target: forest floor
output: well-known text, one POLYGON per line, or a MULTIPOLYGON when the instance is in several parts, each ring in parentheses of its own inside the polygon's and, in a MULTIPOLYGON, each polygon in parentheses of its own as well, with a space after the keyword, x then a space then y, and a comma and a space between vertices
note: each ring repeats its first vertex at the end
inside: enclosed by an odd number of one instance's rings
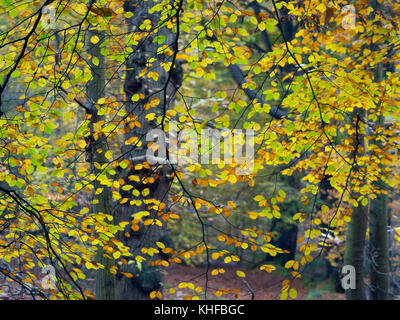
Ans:
MULTIPOLYGON (((253 291, 255 300, 275 300, 280 299, 282 281, 286 279, 286 277, 275 272, 271 273, 263 272, 259 270, 243 270, 246 274, 245 279, 248 285, 242 280, 244 279, 237 276, 236 271, 240 269, 236 267, 224 267, 225 273, 214 276, 210 275, 212 268, 210 268, 207 285, 207 299, 228 299, 251 300, 253 291), (220 289, 225 289, 225 293, 220 296, 214 294, 220 289)), ((164 280, 165 289, 164 291, 165 299, 180 299, 194 295, 198 295, 200 299, 204 299, 204 289, 206 286, 206 267, 193 267, 181 265, 174 265, 169 268, 164 280), (196 287, 200 286, 203 290, 199 293, 189 288, 178 288, 178 284, 182 282, 191 282, 196 287), (168 288, 174 288, 175 292, 171 294, 168 288)), ((330 287, 329 280, 320 282, 316 286, 305 282, 301 279, 296 279, 291 282, 291 287, 295 288, 298 294, 297 299, 302 300, 308 299, 327 300, 343 300, 345 295, 333 292, 330 287)))
MULTIPOLYGON (((254 269, 249 270, 240 269, 246 273, 246 278, 239 278, 236 273, 239 267, 224 267, 225 273, 212 276, 211 271, 216 267, 211 267, 208 274, 207 291, 207 299, 212 300, 223 300, 227 299, 238 300, 251 300, 253 291, 255 300, 279 300, 281 292, 281 282, 288 278, 276 271, 269 273, 254 269), (219 297, 214 294, 219 290, 223 292, 219 297), (247 284, 242 280, 246 280, 247 284)), ((193 296, 197 296, 201 299, 205 299, 204 292, 206 285, 206 267, 194 267, 174 264, 167 268, 164 278, 164 283, 163 298, 167 300, 179 300, 193 296), (200 286, 202 290, 198 292, 190 288, 178 288, 178 284, 182 282, 192 283, 195 289, 200 286), (169 292, 169 288, 175 288, 174 294, 169 292)), ((344 294, 335 293, 330 280, 331 279, 314 281, 302 278, 293 280, 290 285, 298 291, 297 300, 303 300, 307 299, 316 300, 341 300, 345 299, 344 294)), ((16 283, 8 284, 8 286, 4 286, 7 282, 5 279, 0 279, 0 300, 30 300, 33 298, 26 293, 22 293, 16 283)), ((94 279, 85 279, 81 285, 83 289, 93 290, 94 279)), ((44 275, 38 274, 38 280, 44 275)))

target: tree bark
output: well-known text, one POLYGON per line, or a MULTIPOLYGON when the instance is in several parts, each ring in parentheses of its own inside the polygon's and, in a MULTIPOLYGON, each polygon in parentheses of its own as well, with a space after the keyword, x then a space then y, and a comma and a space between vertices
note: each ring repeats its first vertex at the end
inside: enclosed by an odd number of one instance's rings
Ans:
POLYGON ((384 194, 379 194, 376 199, 371 200, 370 207, 370 240, 369 246, 371 261, 370 277, 371 295, 371 299, 376 300, 384 300, 388 299, 389 279, 389 272, 388 239, 387 224, 388 226, 387 201, 387 196, 384 194))
MULTIPOLYGON (((368 219, 368 209, 360 204, 356 207, 353 207, 352 217, 348 227, 346 239, 346 245, 344 259, 344 265, 350 265, 354 267, 356 280, 355 281, 356 287, 345 290, 347 300, 364 300, 366 299, 364 287, 364 266, 365 248, 368 219)), ((354 181, 350 181, 351 187, 351 198, 356 199, 358 198, 357 186, 362 185, 364 180, 363 178, 356 184, 354 180, 358 173, 359 173, 362 178, 363 173, 358 171, 357 158, 365 152, 365 141, 364 136, 360 131, 360 124, 365 120, 365 110, 356 108, 352 115, 353 120, 355 124, 355 136, 353 137, 354 147, 352 157, 353 159, 350 179, 354 181)))
MULTIPOLYGON (((105 96, 105 58, 100 52, 100 46, 103 42, 104 33, 93 30, 89 30, 87 34, 89 40, 93 36, 98 36, 100 40, 97 44, 93 44, 88 40, 88 53, 94 58, 95 56, 99 62, 97 66, 90 61, 90 66, 92 74, 92 80, 87 83, 87 93, 86 110, 90 118, 90 122, 89 126, 91 131, 87 141, 86 152, 87 150, 87 160, 90 164, 90 168, 91 172, 96 178, 93 182, 94 191, 92 201, 92 212, 97 213, 112 214, 113 207, 112 192, 111 188, 100 183, 99 176, 107 174, 94 165, 96 163, 101 165, 108 162, 104 154, 108 149, 106 137, 102 134, 96 134, 93 127, 95 123, 101 121, 104 117, 98 115, 96 106, 97 100, 105 96), (95 192, 100 188, 104 189, 99 195, 95 192)), ((104 266, 104 269, 97 269, 95 277, 95 287, 96 299, 101 300, 110 300, 114 299, 114 291, 115 279, 114 275, 110 273, 110 268, 113 264, 112 260, 106 256, 103 250, 103 246, 99 245, 96 257, 96 261, 104 266)))
MULTIPOLYGON (((125 133, 125 142, 135 136, 143 145, 125 145, 122 149, 125 159, 130 159, 130 166, 120 174, 126 183, 131 183, 129 177, 136 176, 139 180, 132 182, 133 190, 139 191, 140 195, 135 197, 128 191, 120 190, 121 195, 131 200, 117 208, 117 221, 132 221, 136 213, 144 211, 150 215, 143 217, 137 224, 140 230, 136 230, 131 223, 119 235, 119 240, 129 248, 134 258, 138 255, 145 257, 147 261, 139 262, 133 260, 128 263, 119 265, 116 283, 116 298, 126 300, 149 299, 149 294, 153 291, 161 291, 162 274, 161 267, 156 264, 162 259, 161 252, 152 256, 141 253, 142 248, 157 248, 156 242, 162 238, 165 232, 165 222, 161 217, 168 211, 168 193, 171 181, 171 168, 166 164, 150 165, 144 161, 148 146, 145 137, 152 129, 159 128, 164 129, 163 125, 159 126, 155 121, 145 118, 149 113, 153 113, 164 118, 167 110, 173 102, 176 88, 180 86, 181 73, 179 65, 175 60, 179 33, 179 22, 176 34, 164 26, 158 29, 157 35, 166 36, 163 44, 168 44, 174 53, 172 57, 156 51, 162 46, 153 41, 154 35, 150 35, 133 48, 134 50, 127 62, 127 69, 124 89, 126 97, 126 109, 128 116, 125 133), (158 74, 158 80, 140 74, 145 68, 158 74), (151 99, 159 98, 159 105, 147 109, 146 104, 151 99), (156 219, 161 222, 162 226, 156 224, 144 225, 146 219, 156 219), (173 63, 171 69, 167 72, 161 64, 161 61, 173 63), (132 97, 138 93, 145 97, 136 102, 132 101, 132 97), (120 272, 130 273, 134 276, 128 279, 120 272), (135 121, 139 122, 140 126, 131 126, 135 121), (138 202, 132 205, 132 201, 138 202)), ((132 1, 125 1, 124 9, 133 13, 133 17, 128 19, 129 32, 138 32, 138 26, 142 24, 145 19, 150 19, 153 26, 157 26, 160 21, 159 13, 149 13, 149 9, 158 2, 142 2, 132 1)), ((175 13, 178 18, 182 3, 175 13)))
MULTIPOLYGON (((370 230, 369 243, 369 250, 371 262, 370 271, 370 291, 371 299, 376 300, 384 300, 388 299, 389 281, 389 264, 388 241, 388 215, 387 194, 379 193, 376 198, 370 201, 370 222, 369 226, 370 230)), ((378 82, 382 81, 383 77, 383 66, 380 62, 375 71, 375 81, 378 82)), ((385 190, 385 184, 380 180, 379 180, 374 183, 377 190, 385 190)), ((379 116, 377 125, 384 126, 384 116, 379 116)), ((376 145, 380 149, 384 146, 378 141, 375 141, 376 145)))

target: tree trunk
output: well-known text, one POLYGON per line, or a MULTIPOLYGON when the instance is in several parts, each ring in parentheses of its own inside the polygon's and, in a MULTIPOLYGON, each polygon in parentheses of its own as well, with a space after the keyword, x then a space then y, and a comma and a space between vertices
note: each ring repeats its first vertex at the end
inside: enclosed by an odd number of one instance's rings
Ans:
MULTIPOLYGON (((356 207, 353 207, 352 217, 348 227, 346 239, 346 246, 344 258, 344 265, 350 265, 354 267, 355 271, 355 288, 350 288, 345 290, 346 296, 348 300, 364 300, 366 299, 364 287, 364 265, 365 247, 368 218, 368 209, 360 204, 356 207)), ((356 178, 358 171, 357 164, 357 158, 365 152, 365 141, 364 136, 360 131, 360 124, 365 120, 365 110, 359 109, 355 109, 352 115, 354 120, 356 133, 353 139, 354 145, 352 168, 350 180, 356 178)), ((354 199, 358 199, 358 193, 354 190, 363 184, 364 179, 357 184, 351 182, 351 197, 354 199)), ((363 175, 362 171, 359 175, 363 175)))
MULTIPOLYGON (((370 271, 370 275, 371 299, 376 300, 384 300, 388 299, 389 279, 389 264, 388 241, 388 215, 387 194, 378 194, 376 198, 370 201, 370 225, 369 223, 370 230, 369 249, 371 262, 370 271)), ((375 72, 375 81, 378 82, 382 81, 383 77, 383 65, 379 63, 375 72)), ((380 180, 375 183, 375 187, 379 190, 385 190, 385 184, 380 180)), ((384 127, 384 117, 380 116, 377 124, 384 127)), ((380 149, 384 146, 378 141, 375 141, 376 145, 380 149)))
POLYGON ((387 226, 388 222, 387 205, 387 196, 384 194, 379 194, 376 199, 373 199, 370 204, 370 243, 369 247, 371 259, 370 281, 371 291, 371 299, 376 300, 384 300, 388 299, 389 279, 389 272, 388 241, 388 237, 387 226))
MULTIPOLYGON (((155 121, 147 120, 146 115, 153 113, 164 118, 166 111, 173 100, 176 89, 180 84, 180 70, 175 59, 175 55, 166 55, 156 51, 164 44, 168 44, 171 51, 176 52, 178 32, 174 34, 171 29, 164 26, 157 30, 157 36, 165 36, 165 42, 161 45, 153 41, 154 35, 150 35, 133 48, 133 52, 127 62, 127 69, 124 89, 126 97, 126 109, 128 116, 126 123, 125 142, 135 137, 142 142, 141 147, 136 143, 126 145, 121 149, 126 159, 130 159, 130 166, 120 174, 126 184, 132 184, 137 196, 133 196, 131 191, 119 190, 122 197, 132 200, 118 206, 116 216, 118 222, 126 221, 131 223, 138 212, 145 212, 149 214, 135 223, 127 225, 124 231, 119 234, 119 240, 129 248, 134 258, 138 255, 148 259, 142 262, 132 261, 120 264, 116 282, 116 298, 125 300, 142 299, 149 299, 149 294, 153 291, 161 291, 162 273, 158 264, 162 260, 161 252, 152 256, 142 253, 142 248, 157 248, 156 242, 164 236, 166 223, 161 217, 168 209, 168 193, 171 181, 171 168, 165 164, 151 165, 145 162, 147 149, 146 135, 154 128, 160 128, 155 121), (145 68, 158 74, 158 78, 151 78, 140 74, 145 68), (150 108, 145 107, 151 99, 159 99, 159 104, 150 108), (165 62, 172 62, 172 68, 167 72, 161 64, 161 60, 165 62), (132 101, 132 97, 138 94, 143 96, 138 101, 132 101), (155 219, 152 224, 145 226, 144 222, 149 219, 155 219), (133 274, 132 278, 125 277, 121 272, 133 274), (141 124, 133 126, 136 121, 141 124), (129 177, 137 177, 132 181, 129 177), (158 222, 162 222, 162 226, 158 226, 158 222)), ((124 9, 133 13, 133 17, 128 19, 129 32, 139 32, 138 28, 145 19, 150 19, 153 26, 157 26, 160 21, 159 13, 149 13, 149 9, 158 2, 141 2, 139 7, 135 1, 125 1, 124 9)), ((177 12, 178 17, 181 8, 177 12)))
MULTIPOLYGON (((89 126, 91 131, 90 135, 87 140, 87 144, 86 148, 87 154, 87 160, 90 164, 91 173, 98 178, 93 182, 94 190, 92 201, 92 212, 97 213, 112 214, 113 205, 111 188, 100 183, 100 176, 107 174, 94 165, 97 163, 101 165, 108 162, 104 154, 108 149, 106 137, 102 134, 97 134, 94 132, 93 125, 102 120, 103 117, 98 115, 96 105, 98 99, 104 97, 105 89, 105 58, 100 52, 100 46, 103 42, 104 33, 93 30, 89 30, 87 34, 88 39, 96 35, 100 40, 97 44, 93 44, 88 40, 88 51, 92 58, 96 57, 99 61, 98 65, 90 64, 93 79, 87 83, 87 94, 86 109, 89 116, 90 114, 90 122, 89 126), (103 188, 103 190, 99 195, 94 192, 99 188, 103 188)), ((95 287, 96 299, 106 300, 110 300, 114 299, 114 285, 115 277, 110 272, 110 268, 113 264, 113 261, 105 256, 103 250, 102 245, 99 245, 96 258, 96 261, 104 266, 104 269, 100 269, 96 270, 95 281, 95 287)))

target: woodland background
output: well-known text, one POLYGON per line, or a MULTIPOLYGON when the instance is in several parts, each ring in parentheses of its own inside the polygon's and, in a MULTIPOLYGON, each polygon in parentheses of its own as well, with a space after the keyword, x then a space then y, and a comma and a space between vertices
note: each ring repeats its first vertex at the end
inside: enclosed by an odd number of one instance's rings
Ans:
MULTIPOLYGON (((71 0, 21 1, 0 0, 0 298, 7 299, 399 299, 400 295, 399 136, 400 128, 399 30, 400 2, 394 1, 297 0, 293 1, 263 0, 146 0, 71 0), (153 128, 166 132, 168 147, 176 137, 169 134, 174 127, 178 133, 189 129, 195 136, 203 130, 225 130, 229 136, 237 129, 254 131, 254 160, 240 158, 206 164, 190 159, 191 139, 179 139, 179 157, 187 163, 147 163, 146 153, 156 146, 145 138, 153 128), (344 290, 340 282, 343 265, 355 266, 355 288, 344 290), (248 174, 238 174, 245 166, 253 168, 248 174)), ((215 144, 197 141, 201 154, 211 156, 215 144)), ((222 153, 224 145, 217 140, 222 153)))

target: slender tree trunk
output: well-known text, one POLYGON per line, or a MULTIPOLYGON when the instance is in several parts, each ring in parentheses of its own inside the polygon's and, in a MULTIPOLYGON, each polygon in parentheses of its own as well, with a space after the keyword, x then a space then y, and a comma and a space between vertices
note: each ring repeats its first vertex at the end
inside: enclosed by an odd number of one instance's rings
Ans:
MULTIPOLYGON (((371 259, 370 281, 371 291, 371 299, 376 300, 384 300, 388 299, 389 279, 389 272, 388 239, 387 225, 388 220, 387 207, 387 196, 384 194, 379 194, 376 199, 373 199, 370 204, 370 243, 369 247, 371 259)), ((381 190, 384 187, 379 182, 381 190)))
MULTIPOLYGON (((370 271, 370 275, 371 299, 376 300, 384 300, 388 299, 389 279, 389 265, 388 242, 388 215, 387 194, 378 194, 376 198, 370 201, 370 230, 369 249, 371 262, 370 271)), ((383 65, 380 63, 375 71, 375 81, 378 82, 382 81, 383 77, 383 65)), ((385 190, 385 184, 379 179, 375 184, 375 187, 379 190, 385 190)), ((384 118, 382 115, 378 120, 378 126, 384 126, 384 118)), ((379 141, 374 142, 380 150, 383 146, 379 141)))
POLYGON ((368 220, 367 211, 365 207, 360 206, 353 209, 353 214, 350 222, 348 228, 346 240, 346 247, 344 259, 344 265, 352 265, 355 269, 356 285, 355 289, 349 289, 345 290, 346 296, 348 300, 364 300, 366 299, 364 287, 364 262, 365 242, 368 220))
MULTIPOLYGON (((298 234, 298 226, 294 223, 292 224, 286 221, 278 220, 274 219, 272 223, 270 232, 277 232, 279 235, 271 240, 271 244, 275 245, 278 247, 289 251, 289 253, 276 256, 272 259, 268 254, 267 256, 267 260, 273 260, 278 262, 283 267, 287 261, 295 259, 296 253, 297 242, 298 234)), ((291 217, 300 210, 301 206, 300 200, 294 199, 290 201, 281 205, 281 212, 288 217, 291 217)), ((283 176, 285 183, 287 184, 295 190, 301 190, 301 175, 296 172, 289 176, 283 176)))
MULTIPOLYGON (((353 207, 352 217, 348 227, 346 239, 346 246, 344 258, 344 265, 350 265, 354 267, 355 271, 355 288, 350 288, 344 291, 348 300, 364 300, 366 299, 364 287, 364 263, 366 236, 368 221, 368 208, 360 204, 356 207, 353 207)), ((353 179, 359 175, 361 180, 357 183, 351 182, 351 198, 358 199, 358 192, 355 190, 364 183, 362 178, 363 172, 358 172, 357 162, 357 158, 365 152, 365 141, 364 136, 360 131, 360 124, 365 120, 365 110, 359 109, 355 109, 352 116, 356 133, 353 139, 354 150, 352 156, 353 159, 351 179, 353 179)))
MULTIPOLYGON (((148 215, 136 222, 128 225, 120 235, 120 239, 130 250, 134 257, 140 255, 147 259, 140 262, 133 260, 129 263, 122 263, 117 274, 116 293, 116 298, 128 300, 139 299, 149 299, 149 294, 153 291, 161 291, 162 274, 161 267, 157 265, 161 258, 160 254, 149 255, 143 254, 142 249, 151 248, 157 248, 156 242, 164 235, 166 222, 161 217, 168 209, 168 193, 171 181, 171 168, 166 165, 149 165, 145 160, 149 141, 146 141, 146 136, 153 128, 163 129, 154 121, 149 120, 146 116, 151 113, 164 117, 166 111, 173 102, 176 87, 179 86, 179 68, 172 68, 166 72, 160 61, 171 62, 177 67, 174 55, 165 55, 157 51, 162 46, 153 41, 155 35, 151 35, 135 47, 127 63, 127 70, 124 88, 126 97, 126 110, 129 115, 126 124, 125 142, 135 137, 142 142, 141 146, 134 143, 125 145, 122 150, 131 165, 121 174, 126 184, 132 184, 137 196, 132 195, 132 191, 120 190, 121 195, 131 200, 119 206, 117 210, 117 222, 125 221, 131 222, 137 213, 145 211, 148 215), (153 78, 139 75, 146 67, 148 71, 156 72, 159 77, 153 78), (150 108, 146 106, 150 99, 159 99, 159 104, 150 108), (139 101, 132 101, 132 97, 138 94, 143 96, 139 101), (127 278, 121 272, 133 274, 133 278, 127 278), (154 219, 149 226, 143 222, 149 219, 154 219), (137 122, 141 125, 131 125, 137 122)), ((133 13, 133 17, 128 19, 129 32, 138 32, 137 27, 142 24, 145 19, 150 19, 153 26, 157 26, 160 20, 158 13, 149 14, 149 9, 158 3, 153 1, 145 2, 129 1, 125 1, 124 9, 133 13)), ((176 51, 177 35, 164 26, 157 31, 157 35, 166 37, 163 44, 168 44, 172 52, 176 51)))
MULTIPOLYGON (((87 34, 88 39, 96 35, 101 40, 96 44, 92 44, 89 40, 88 51, 92 58, 96 57, 99 61, 98 65, 90 64, 93 79, 87 83, 87 100, 86 102, 87 112, 90 116, 90 126, 91 133, 87 140, 87 160, 90 164, 91 173, 98 178, 93 182, 94 190, 92 201, 92 212, 97 213, 112 214, 112 193, 111 188, 100 183, 100 176, 107 174, 94 164, 96 163, 101 165, 108 162, 104 154, 108 149, 106 137, 102 134, 96 134, 93 129, 93 125, 102 120, 103 117, 98 115, 96 105, 98 99, 104 97, 105 89, 105 58, 100 52, 100 48, 104 35, 100 32, 89 30, 87 34), (95 191, 103 187, 103 191, 97 195, 95 191)), ((95 281, 95 287, 96 299, 106 300, 110 300, 114 299, 114 285, 115 277, 110 272, 110 268, 113 264, 113 261, 105 256, 103 250, 102 246, 98 246, 96 261, 104 266, 104 269, 100 269, 96 270, 95 281)))

